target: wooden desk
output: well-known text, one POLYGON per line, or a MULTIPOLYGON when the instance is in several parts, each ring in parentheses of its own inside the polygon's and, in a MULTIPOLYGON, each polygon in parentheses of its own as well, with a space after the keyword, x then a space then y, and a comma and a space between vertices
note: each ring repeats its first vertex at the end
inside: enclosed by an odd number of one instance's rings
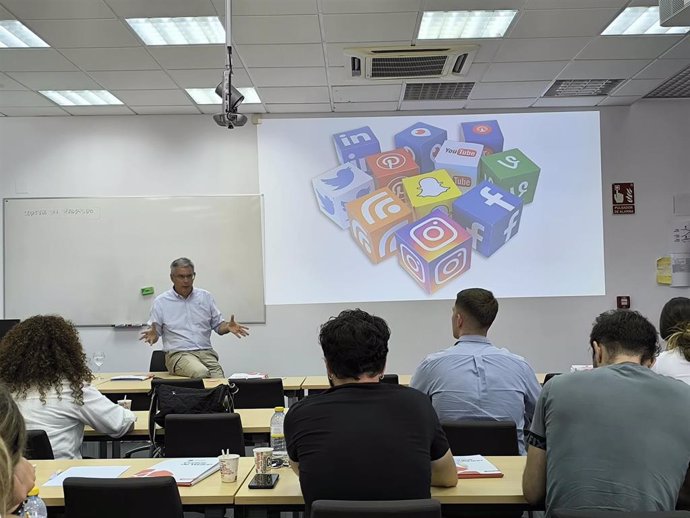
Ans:
MULTIPOLYGON (((143 469, 147 468, 165 460, 166 459, 99 459, 77 460, 35 460, 31 462, 36 465, 36 481, 40 491, 40 496, 48 507, 64 507, 64 495, 62 487, 44 487, 43 484, 58 470, 63 470, 75 466, 99 466, 114 465, 129 466, 129 469, 122 475, 124 479, 143 469)), ((253 458, 240 458, 238 478, 235 483, 222 483, 219 471, 191 487, 178 487, 183 505, 232 505, 234 501, 234 496, 248 475, 253 469, 253 458)))
MULTIPOLYGON (((328 377, 325 375, 321 375, 319 376, 306 376, 306 377, 302 384, 302 390, 325 390, 331 387, 328 381, 328 377)), ((399 383, 405 386, 409 386, 412 376, 408 374, 406 375, 399 375, 399 383)))
MULTIPOLYGON (((146 394, 150 392, 151 388, 151 379, 141 381, 137 380, 119 381, 111 381, 110 377, 121 375, 146 375, 147 373, 118 372, 120 373, 101 373, 98 378, 92 383, 102 394, 146 394)), ((305 378, 304 376, 292 376, 290 377, 282 377, 284 391, 299 391, 305 378)), ((223 383, 227 383, 227 378, 211 378, 203 380, 206 388, 213 388, 223 383)), ((189 379, 184 377, 172 375, 164 372, 158 373, 154 373, 157 378, 170 379, 189 379)))
POLYGON ((536 373, 537 379, 540 384, 543 385, 545 379, 546 373, 536 373))

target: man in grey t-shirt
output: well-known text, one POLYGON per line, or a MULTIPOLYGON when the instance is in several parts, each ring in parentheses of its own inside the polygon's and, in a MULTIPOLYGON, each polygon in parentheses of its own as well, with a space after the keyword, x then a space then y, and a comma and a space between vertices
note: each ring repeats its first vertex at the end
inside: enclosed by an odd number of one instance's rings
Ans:
POLYGON ((690 386, 676 380, 658 375, 649 369, 659 351, 656 331, 651 323, 635 311, 616 310, 601 314, 596 320, 590 336, 594 370, 556 376, 545 385, 537 404, 528 441, 529 446, 523 484, 524 497, 535 506, 546 500, 547 518, 554 509, 634 511, 670 511, 675 509, 678 498, 690 485, 690 477, 684 486, 690 463, 690 386))

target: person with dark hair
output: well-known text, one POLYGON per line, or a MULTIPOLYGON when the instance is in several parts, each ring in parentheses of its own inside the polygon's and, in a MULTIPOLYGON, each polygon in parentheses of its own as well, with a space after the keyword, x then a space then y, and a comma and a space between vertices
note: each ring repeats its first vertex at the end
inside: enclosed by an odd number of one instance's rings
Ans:
POLYGON ((660 317, 660 335, 667 343, 667 350, 660 353, 652 368, 656 373, 676 378, 690 385, 690 299, 683 297, 676 297, 671 299, 664 305, 660 317))
POLYGON ((493 420, 512 421, 516 423, 518 446, 521 455, 525 453, 523 430, 529 428, 537 398, 541 389, 535 373, 525 359, 493 344, 487 337, 488 330, 493 323, 498 312, 498 302, 491 291, 479 288, 470 288, 459 292, 452 310, 452 330, 456 343, 449 348, 427 356, 417 368, 410 385, 428 395, 441 421, 451 423, 466 420, 493 420))
POLYGON ((76 329, 72 323, 59 316, 46 316, 40 315, 31 317, 14 326, 0 342, 0 381, 6 384, 15 399, 29 429, 41 429, 47 432, 56 459, 67 458, 81 458, 80 450, 83 438, 84 426, 88 424, 96 430, 114 437, 120 437, 131 429, 136 419, 135 414, 109 400, 90 384, 93 378, 76 329))
POLYGON ((298 475, 308 512, 311 502, 320 499, 357 500, 392 500, 430 498, 430 485, 449 487, 457 485, 457 473, 447 440, 436 415, 427 398, 417 391, 399 385, 379 383, 385 368, 390 330, 383 319, 357 309, 342 312, 322 325, 319 336, 331 388, 322 394, 311 395, 292 406, 286 415, 284 427, 290 465, 298 475), (363 468, 376 465, 377 469, 363 468))
POLYGON ((648 368, 660 350, 654 325, 636 311, 612 310, 598 316, 589 335, 594 369, 559 375, 545 385, 538 402, 528 440, 529 446, 523 480, 523 493, 528 502, 537 506, 546 500, 546 517, 550 516, 554 509, 625 511, 672 511, 690 484, 688 471, 690 461, 690 386, 657 374, 648 368))

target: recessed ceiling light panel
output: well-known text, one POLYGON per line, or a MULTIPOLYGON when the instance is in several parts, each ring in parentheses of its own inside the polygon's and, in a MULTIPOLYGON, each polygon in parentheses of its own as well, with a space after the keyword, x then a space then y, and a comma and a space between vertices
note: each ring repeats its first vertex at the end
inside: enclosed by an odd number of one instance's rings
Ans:
POLYGON ((61 106, 83 106, 106 105, 121 105, 124 103, 106 90, 66 90, 54 91, 47 90, 39 92, 61 106))
MULTIPOLYGON (((214 88, 187 88, 187 92, 197 104, 221 104, 222 100, 216 92, 214 88)), ((254 87, 243 87, 237 89, 244 97, 242 104, 260 104, 261 101, 254 87)))
POLYGON ((676 34, 686 34, 690 29, 690 27, 662 27, 659 22, 659 10, 658 6, 652 6, 648 7, 642 6, 640 7, 628 7, 622 11, 601 34, 605 36, 614 35, 643 35, 676 34))
POLYGON ((474 10, 472 11, 428 11, 424 12, 417 38, 422 39, 460 39, 483 38, 502 38, 517 13, 517 10, 474 10))
POLYGON ((218 17, 211 17, 139 18, 126 18, 128 24, 147 45, 154 46, 175 45, 212 44, 225 43, 225 31, 218 17))
POLYGON ((15 20, 0 20, 0 48, 22 48, 49 47, 49 45, 19 21, 15 20))

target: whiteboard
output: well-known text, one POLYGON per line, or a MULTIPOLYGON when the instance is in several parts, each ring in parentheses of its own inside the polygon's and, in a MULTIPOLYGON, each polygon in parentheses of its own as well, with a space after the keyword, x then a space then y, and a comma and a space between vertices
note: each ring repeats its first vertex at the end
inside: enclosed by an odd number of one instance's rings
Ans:
POLYGON ((138 325, 147 322, 153 299, 171 287, 169 264, 176 258, 186 256, 194 262, 197 275, 194 285, 212 293, 221 312, 228 318, 232 313, 240 323, 265 323, 262 217, 263 207, 261 195, 192 197, 32 198, 4 199, 4 318, 24 318, 37 314, 59 314, 79 325, 138 325), (142 295, 141 288, 154 287, 154 295, 142 295))

